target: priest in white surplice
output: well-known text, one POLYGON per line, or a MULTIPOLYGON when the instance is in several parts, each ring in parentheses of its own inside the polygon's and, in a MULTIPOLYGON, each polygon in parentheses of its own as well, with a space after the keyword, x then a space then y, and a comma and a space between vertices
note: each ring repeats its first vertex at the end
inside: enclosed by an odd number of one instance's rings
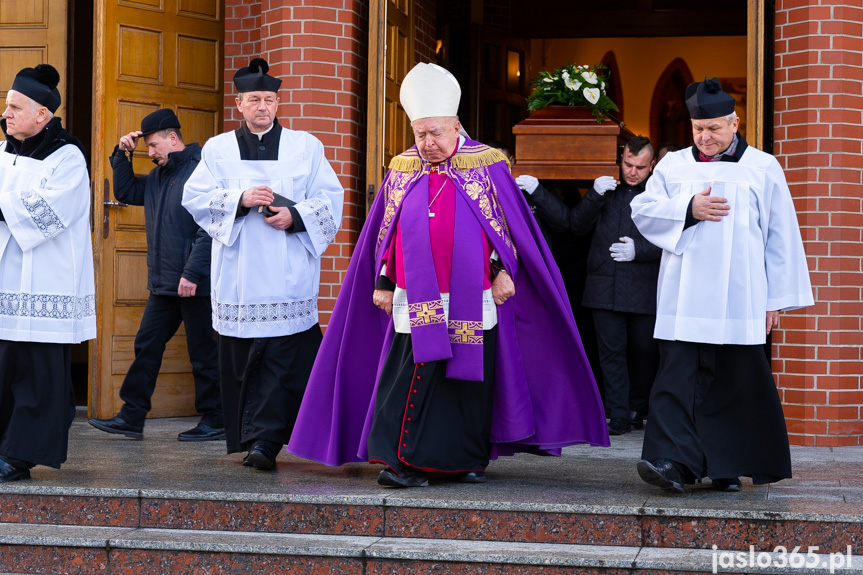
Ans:
POLYGON ((334 239, 341 220, 344 190, 325 156, 322 143, 309 133, 282 128, 276 120, 280 80, 268 75, 268 63, 259 57, 235 73, 236 103, 245 120, 239 129, 216 136, 203 145, 201 162, 184 187, 183 205, 212 239, 212 289, 213 325, 219 336, 219 366, 228 453, 248 451, 243 464, 258 469, 273 469, 280 447, 288 442, 322 336, 317 305, 322 254, 334 239))
POLYGON ((71 376, 71 345, 96 337, 93 257, 90 228, 90 185, 82 144, 63 129, 60 118, 53 115, 62 102, 57 86, 60 79, 56 69, 44 63, 32 68, 24 68, 17 74, 7 94, 5 110, 0 121, 6 140, 0 144, 0 483, 28 478, 34 464, 58 468, 66 460, 69 430, 75 414, 74 394, 71 376))
POLYGON ((722 91, 719 81, 714 78, 689 85, 686 92, 695 146, 667 154, 656 167, 645 191, 631 202, 633 220, 643 236, 663 250, 658 288, 655 334, 660 346, 660 367, 651 393, 642 456, 637 468, 642 480, 667 490, 682 492, 685 484, 710 476, 714 487, 723 491, 740 491, 740 476, 749 476, 756 485, 791 477, 789 446, 783 413, 763 344, 767 335, 778 323, 778 313, 814 304, 808 270, 793 202, 782 169, 774 157, 749 146, 737 130, 739 119, 734 112, 734 98, 722 91))

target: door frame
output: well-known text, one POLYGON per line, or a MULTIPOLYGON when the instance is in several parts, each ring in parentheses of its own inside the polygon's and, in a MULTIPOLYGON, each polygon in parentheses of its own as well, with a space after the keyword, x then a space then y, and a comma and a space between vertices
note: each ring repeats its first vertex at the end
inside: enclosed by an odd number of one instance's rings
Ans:
MULTIPOLYGON (((386 0, 370 0, 369 15, 369 51, 366 164, 367 198, 369 204, 380 182, 379 172, 384 146, 383 106, 384 100, 384 68, 386 21, 386 0)), ((747 140, 757 148, 763 149, 765 139, 765 110, 773 108, 764 106, 765 98, 772 97, 767 91, 765 77, 765 61, 767 34, 765 12, 765 0, 747 0, 747 140)), ((476 109, 477 102, 471 102, 468 109, 476 109)))

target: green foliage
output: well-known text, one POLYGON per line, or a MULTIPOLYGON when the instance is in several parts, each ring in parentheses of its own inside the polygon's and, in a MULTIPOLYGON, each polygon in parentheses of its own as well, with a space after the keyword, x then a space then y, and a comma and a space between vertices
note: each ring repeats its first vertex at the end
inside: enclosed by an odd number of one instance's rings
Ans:
POLYGON ((527 98, 528 110, 538 110, 553 104, 557 104, 589 108, 599 123, 610 112, 615 112, 619 109, 606 94, 608 78, 605 66, 601 64, 592 66, 567 64, 550 72, 546 71, 540 72, 534 84, 534 88, 527 98))

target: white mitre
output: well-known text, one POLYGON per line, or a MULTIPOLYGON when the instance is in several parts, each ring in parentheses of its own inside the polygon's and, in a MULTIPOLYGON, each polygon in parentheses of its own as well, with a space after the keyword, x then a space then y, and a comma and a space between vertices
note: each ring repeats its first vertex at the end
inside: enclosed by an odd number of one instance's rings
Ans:
POLYGON ((455 77, 447 70, 435 64, 418 63, 404 78, 400 91, 400 101, 411 122, 419 119, 433 117, 452 117, 457 116, 461 92, 459 84, 455 77))

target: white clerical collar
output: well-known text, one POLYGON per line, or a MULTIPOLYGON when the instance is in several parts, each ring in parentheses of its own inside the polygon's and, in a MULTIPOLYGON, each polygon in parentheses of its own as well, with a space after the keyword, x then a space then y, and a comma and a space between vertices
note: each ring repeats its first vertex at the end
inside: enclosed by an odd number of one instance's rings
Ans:
POLYGON ((273 122, 268 129, 262 132, 253 132, 249 130, 250 133, 258 137, 259 141, 262 140, 263 136, 273 129, 274 125, 275 127, 275 122, 273 122))

